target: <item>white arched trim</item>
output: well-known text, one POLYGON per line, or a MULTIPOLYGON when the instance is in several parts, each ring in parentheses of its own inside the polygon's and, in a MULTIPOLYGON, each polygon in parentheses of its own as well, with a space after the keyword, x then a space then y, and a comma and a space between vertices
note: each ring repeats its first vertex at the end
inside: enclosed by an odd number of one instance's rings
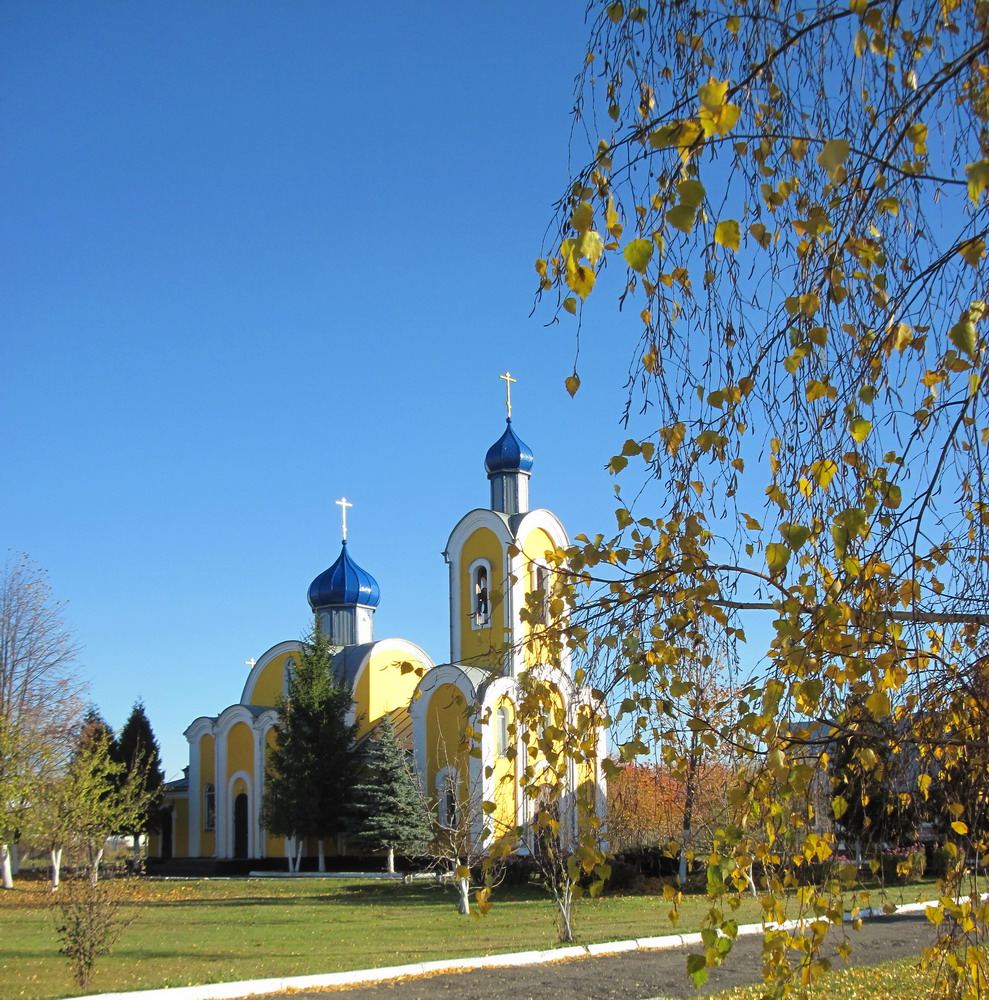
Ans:
POLYGON ((215 725, 218 720, 214 717, 199 717, 187 727, 183 734, 184 736, 191 745, 197 745, 203 736, 208 734, 213 735, 215 725))
MULTIPOLYGON (((500 676, 493 679, 484 685, 481 693, 480 716, 482 723, 481 767, 480 771, 482 784, 481 793, 483 801, 494 801, 496 792, 494 773, 498 750, 498 704, 506 700, 511 703, 516 732, 512 740, 509 727, 509 738, 516 751, 513 769, 514 773, 514 800, 519 808, 522 801, 519 776, 521 769, 518 763, 524 759, 524 751, 521 744, 518 724, 519 700, 518 682, 512 677, 500 676)), ((522 823, 521 816, 515 815, 515 824, 522 823)))
POLYGON ((427 780, 428 766, 427 747, 427 728, 429 703, 433 694, 440 686, 451 684, 457 687, 465 701, 465 717, 468 722, 476 707, 477 690, 470 679, 458 666, 447 664, 431 668, 420 681, 413 694, 409 709, 413 732, 413 743, 415 751, 417 769, 424 782, 427 780))
POLYGON ((261 808, 264 801, 268 735, 277 722, 278 714, 276 710, 270 709, 258 716, 254 723, 255 736, 254 745, 254 757, 255 761, 254 778, 257 824, 258 829, 255 856, 261 858, 267 856, 267 839, 265 830, 261 824, 261 808))
POLYGON ((267 650, 255 663, 245 683, 239 704, 246 705, 250 704, 256 684, 265 668, 279 655, 291 652, 298 653, 303 645, 297 640, 288 640, 279 643, 267 650))
MULTIPOLYGON (((549 581, 551 590, 554 569, 545 556, 545 552, 527 553, 523 549, 527 536, 533 531, 542 529, 557 548, 566 548, 570 544, 567 534, 558 518, 551 512, 545 509, 536 509, 521 516, 515 527, 515 546, 520 551, 509 561, 510 603, 515 610, 511 625, 512 635, 510 672, 517 677, 527 669, 526 662, 527 649, 524 639, 525 632, 519 617, 520 610, 526 607, 527 596, 531 588, 531 568, 533 563, 550 571, 549 581)), ((569 675, 571 671, 570 651, 565 646, 560 653, 560 672, 569 675)))
POLYGON ((199 717, 185 730, 184 735, 189 744, 189 769, 187 833, 188 837, 188 852, 190 857, 200 857, 202 848, 201 836, 203 824, 202 806, 203 808, 202 785, 203 762, 201 752, 201 740, 208 735, 214 738, 212 761, 215 776, 216 760, 215 726, 217 719, 210 717, 199 717))
POLYGON ((541 529, 547 533, 556 546, 563 548, 569 547, 570 542, 566 532, 560 520, 549 510, 541 508, 526 513, 515 527, 515 537, 520 540, 524 540, 525 536, 532 530, 541 529))
POLYGON ((238 780, 243 780, 248 800, 247 807, 247 832, 248 836, 247 853, 248 858, 256 857, 258 807, 250 775, 245 771, 241 770, 234 773, 227 782, 226 795, 226 811, 229 818, 224 836, 225 857, 234 858, 235 823, 234 818, 234 788, 238 780))
POLYGON ((511 544, 514 539, 508 521, 508 515, 485 508, 476 508, 463 516, 451 532, 443 555, 448 562, 458 558, 463 545, 474 532, 483 526, 491 530, 503 545, 511 544))

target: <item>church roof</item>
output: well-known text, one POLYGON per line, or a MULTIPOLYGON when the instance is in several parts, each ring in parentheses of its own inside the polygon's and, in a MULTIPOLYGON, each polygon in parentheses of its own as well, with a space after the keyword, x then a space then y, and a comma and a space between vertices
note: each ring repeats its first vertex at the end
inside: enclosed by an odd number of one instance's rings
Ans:
POLYGON ((330 567, 314 579, 309 589, 308 598, 310 605, 314 610, 323 607, 345 605, 361 605, 376 608, 380 600, 380 591, 377 581, 351 558, 344 539, 339 557, 330 567))
POLYGON ((533 455, 530 448, 516 435, 511 425, 511 417, 506 420, 507 425, 506 429, 498 441, 489 448, 485 460, 485 469, 489 475, 501 472, 529 472, 533 464, 533 455))

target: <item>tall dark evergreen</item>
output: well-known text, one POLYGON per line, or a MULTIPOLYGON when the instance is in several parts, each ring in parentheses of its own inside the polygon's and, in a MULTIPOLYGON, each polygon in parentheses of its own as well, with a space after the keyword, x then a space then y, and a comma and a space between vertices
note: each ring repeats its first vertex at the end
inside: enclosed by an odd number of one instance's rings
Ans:
POLYGON ((119 763, 119 746, 114 732, 96 706, 91 704, 84 715, 77 737, 77 754, 97 742, 105 743, 111 760, 119 763))
POLYGON ((129 777, 138 787, 143 807, 134 828, 118 831, 130 835, 138 835, 155 830, 160 815, 164 775, 161 763, 160 748, 147 717, 143 702, 137 701, 133 707, 130 716, 117 738, 116 749, 116 758, 123 765, 125 778, 129 777))
POLYGON ((369 850, 383 850, 387 852, 387 871, 394 872, 394 852, 416 854, 425 852, 431 839, 431 827, 423 796, 404 749, 398 740, 391 720, 386 718, 363 747, 363 777, 354 790, 354 831, 356 839, 369 850))
POLYGON ((329 637, 322 632, 317 621, 309 637, 304 643, 295 667, 288 677, 287 696, 279 703, 274 743, 267 757, 262 823, 269 832, 286 837, 323 839, 347 831, 358 758, 355 741, 359 723, 346 721, 353 703, 351 690, 334 673, 329 637))
POLYGON ((845 804, 836 810, 835 824, 846 839, 865 851, 877 850, 884 846, 910 843, 915 839, 919 817, 916 796, 908 794, 916 789, 909 752, 898 746, 902 743, 895 726, 887 720, 877 721, 868 714, 860 700, 852 700, 843 714, 841 735, 836 737, 829 749, 829 769, 832 794, 842 799, 845 804))

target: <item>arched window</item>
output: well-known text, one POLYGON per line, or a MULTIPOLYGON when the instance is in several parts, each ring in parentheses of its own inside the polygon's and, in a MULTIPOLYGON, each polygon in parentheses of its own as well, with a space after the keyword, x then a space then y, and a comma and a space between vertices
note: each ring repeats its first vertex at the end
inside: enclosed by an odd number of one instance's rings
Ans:
POLYGON ((203 827, 205 831, 215 831, 216 823, 216 794, 214 784, 207 784, 204 789, 203 794, 204 798, 203 805, 203 827))
POLYGON ((455 767, 449 766, 440 770, 436 779, 437 807, 437 818, 440 826, 449 829, 456 829, 460 823, 459 800, 459 775, 455 767))
POLYGON ((531 563, 531 589, 538 603, 536 620, 542 624, 546 624, 549 618, 548 613, 550 585, 550 572, 548 568, 537 563, 531 563))
POLYGON ((472 563, 470 569, 470 584, 471 602, 470 616, 473 628, 490 627, 490 566, 487 560, 479 559, 472 563))
POLYGON ((509 748, 509 716, 508 709, 503 706, 498 708, 496 715, 496 751, 497 755, 502 757, 506 756, 509 748))

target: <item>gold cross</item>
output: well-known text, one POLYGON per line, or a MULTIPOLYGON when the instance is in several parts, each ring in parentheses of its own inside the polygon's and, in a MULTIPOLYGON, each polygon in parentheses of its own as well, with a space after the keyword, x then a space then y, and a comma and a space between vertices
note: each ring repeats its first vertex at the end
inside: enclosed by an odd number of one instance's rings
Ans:
POLYGON ((342 517, 342 535, 343 541, 346 541, 347 534, 346 521, 346 511, 348 507, 352 507, 354 505, 347 501, 346 496, 334 502, 341 507, 342 517))
POLYGON ((517 381, 516 379, 511 377, 510 372, 506 370, 506 373, 498 377, 506 381, 506 397, 507 415, 509 419, 511 416, 511 391, 510 387, 512 383, 517 381))

